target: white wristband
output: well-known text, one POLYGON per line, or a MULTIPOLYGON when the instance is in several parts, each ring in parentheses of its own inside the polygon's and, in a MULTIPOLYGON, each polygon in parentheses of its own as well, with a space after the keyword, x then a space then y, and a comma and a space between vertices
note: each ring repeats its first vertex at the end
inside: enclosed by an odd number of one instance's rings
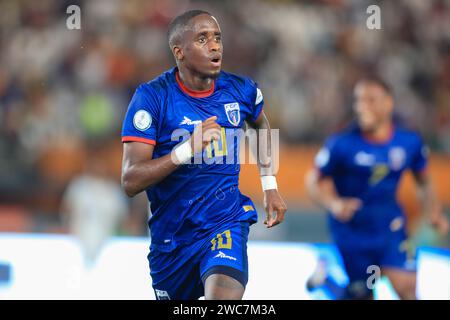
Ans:
POLYGON ((274 189, 277 189, 277 182, 275 176, 261 176, 261 180, 263 191, 274 189))
POLYGON ((189 140, 184 143, 176 147, 171 154, 172 156, 172 161, 176 164, 184 164, 190 161, 193 155, 192 154, 192 150, 190 140, 189 140))

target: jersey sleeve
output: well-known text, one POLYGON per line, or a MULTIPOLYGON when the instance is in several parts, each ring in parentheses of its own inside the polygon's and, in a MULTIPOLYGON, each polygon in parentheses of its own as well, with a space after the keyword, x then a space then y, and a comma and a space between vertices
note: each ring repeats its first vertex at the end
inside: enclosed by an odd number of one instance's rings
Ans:
POLYGON ((413 172, 420 172, 426 169, 428 161, 428 156, 429 152, 428 148, 424 143, 421 137, 417 136, 416 142, 414 148, 412 148, 413 152, 412 157, 410 168, 413 172))
POLYGON ((249 120, 250 122, 254 122, 257 120, 263 109, 264 104, 264 100, 262 92, 256 83, 250 80, 249 89, 250 92, 249 95, 250 102, 249 100, 250 114, 249 120))
POLYGON ((141 84, 136 90, 130 102, 123 122, 122 131, 122 142, 139 142, 156 145, 158 134, 158 124, 160 105, 156 94, 152 88, 141 84))
POLYGON ((337 138, 333 136, 327 140, 321 148, 316 155, 314 160, 314 164, 316 168, 322 176, 333 176, 337 171, 340 156, 339 151, 337 145, 337 138))

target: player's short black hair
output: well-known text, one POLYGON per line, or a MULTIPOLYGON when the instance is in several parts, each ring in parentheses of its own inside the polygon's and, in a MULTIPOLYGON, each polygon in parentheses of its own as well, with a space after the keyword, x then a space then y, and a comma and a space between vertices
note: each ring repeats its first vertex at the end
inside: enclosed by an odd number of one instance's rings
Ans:
POLYGON ((179 37, 186 27, 191 19, 197 16, 202 14, 206 14, 212 16, 209 12, 201 10, 189 10, 178 16, 173 19, 168 26, 168 30, 167 34, 169 46, 172 49, 175 44, 179 41, 179 37))
POLYGON ((374 83, 381 87, 387 94, 392 96, 393 93, 391 88, 389 84, 383 79, 379 76, 378 75, 370 74, 371 75, 367 75, 361 78, 358 82, 370 83, 374 83))

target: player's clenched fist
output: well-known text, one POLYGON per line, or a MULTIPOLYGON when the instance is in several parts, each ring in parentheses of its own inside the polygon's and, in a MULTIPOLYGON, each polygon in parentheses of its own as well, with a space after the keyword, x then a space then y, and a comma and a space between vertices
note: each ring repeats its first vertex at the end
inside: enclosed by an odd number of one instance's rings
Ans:
POLYGON ((191 147, 194 154, 202 151, 211 141, 220 139, 221 129, 220 125, 216 121, 218 117, 214 116, 207 119, 200 124, 196 126, 190 139, 191 147))
POLYGON ((214 116, 207 119, 200 124, 196 126, 191 136, 187 141, 180 145, 175 148, 171 154, 173 162, 178 165, 180 164, 184 164, 189 163, 194 154, 201 152, 211 141, 215 140, 219 140, 221 135, 221 129, 220 125, 216 121, 218 117, 214 116))
POLYGON ((342 222, 346 222, 352 219, 357 210, 361 208, 362 204, 361 200, 357 198, 339 198, 333 201, 332 201, 329 208, 333 216, 338 220, 342 222))
POLYGON ((429 220, 432 226, 438 231, 440 235, 444 237, 448 235, 449 229, 449 222, 447 218, 443 212, 441 204, 437 204, 432 208, 432 212, 429 213, 429 220))

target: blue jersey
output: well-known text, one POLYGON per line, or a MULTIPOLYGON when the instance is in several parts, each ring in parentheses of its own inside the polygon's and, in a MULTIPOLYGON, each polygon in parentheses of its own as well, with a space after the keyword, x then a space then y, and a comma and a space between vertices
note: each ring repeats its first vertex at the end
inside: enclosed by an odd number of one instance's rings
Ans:
POLYGON ((417 172, 425 169, 427 164, 427 150, 418 134, 411 131, 397 128, 393 129, 391 137, 388 141, 380 143, 369 141, 357 127, 352 127, 329 138, 316 156, 315 164, 322 175, 332 177, 338 193, 342 197, 356 197, 362 201, 362 207, 348 223, 342 223, 329 214, 329 221, 332 233, 338 245, 367 246, 379 245, 388 238, 386 235, 404 227, 404 214, 397 202, 396 197, 399 181, 404 171, 408 169, 417 172))
POLYGON ((247 78, 227 73, 222 71, 209 90, 201 92, 188 90, 179 80, 177 68, 173 68, 151 81, 140 85, 137 89, 130 103, 123 123, 122 142, 135 141, 155 145, 153 159, 159 158, 170 153, 175 146, 188 138, 188 134, 193 132, 194 126, 212 116, 217 116, 217 122, 222 128, 221 139, 208 146, 201 155, 195 155, 195 163, 181 166, 157 184, 148 188, 146 192, 151 205, 152 216, 149 221, 152 240, 152 248, 168 252, 173 250, 181 244, 188 244, 205 237, 211 230, 232 222, 243 221, 254 223, 257 219, 257 213, 251 200, 240 193, 238 187, 239 169, 239 143, 244 121, 252 122, 256 120, 263 107, 263 97, 255 82, 247 78))

